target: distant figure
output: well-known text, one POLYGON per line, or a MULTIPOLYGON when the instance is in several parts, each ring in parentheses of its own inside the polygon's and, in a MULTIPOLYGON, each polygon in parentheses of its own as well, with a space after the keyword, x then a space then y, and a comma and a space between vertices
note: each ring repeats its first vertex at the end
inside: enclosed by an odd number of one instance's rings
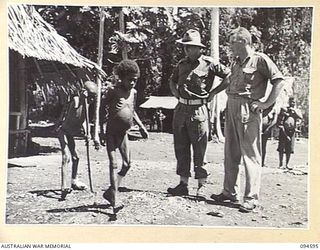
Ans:
POLYGON ((161 109, 157 109, 154 115, 154 117, 153 117, 155 122, 157 126, 157 131, 162 132, 163 132, 163 120, 167 117, 163 114, 161 109))
POLYGON ((120 186, 122 178, 125 177, 131 166, 131 161, 127 131, 131 128, 134 119, 140 128, 140 132, 143 138, 148 138, 149 134, 135 111, 135 107, 137 91, 134 88, 140 75, 140 71, 137 63, 131 60, 122 60, 119 65, 114 68, 114 73, 117 78, 115 86, 110 88, 106 94, 102 107, 107 110, 108 115, 107 117, 106 140, 107 151, 109 159, 109 164, 110 186, 104 193, 103 196, 113 207, 117 207, 116 198, 119 185, 120 186), (116 150, 119 149, 122 159, 122 165, 121 170, 116 174, 117 168, 116 150))
MULTIPOLYGON (((88 81, 84 83, 84 88, 79 95, 74 95, 63 113, 60 118, 60 121, 58 125, 56 130, 60 144, 62 153, 61 182, 61 196, 60 200, 65 200, 67 194, 74 190, 83 190, 88 189, 86 185, 77 179, 79 158, 76 152, 76 147, 75 143, 74 136, 80 134, 82 127, 86 128, 86 126, 82 126, 85 121, 85 115, 86 109, 88 112, 88 104, 93 103, 97 92, 97 86, 94 82, 88 81), (72 163, 71 184, 71 188, 68 188, 66 180, 67 172, 67 167, 71 161, 72 163)), ((90 131, 87 131, 86 135, 90 135, 90 131)))
POLYGON ((302 118, 297 112, 294 107, 295 107, 295 101, 293 97, 289 97, 289 106, 286 108, 282 108, 280 111, 280 115, 279 113, 277 124, 280 130, 279 131, 279 142, 278 146, 279 156, 279 168, 284 168, 289 169, 287 170, 292 170, 292 167, 289 166, 290 157, 294 152, 295 136, 297 120, 302 118), (285 167, 283 167, 283 155, 286 154, 286 163, 285 167))
POLYGON ((277 118, 278 116, 274 107, 268 114, 263 117, 262 122, 262 167, 266 167, 265 162, 266 151, 267 143, 268 140, 271 136, 272 129, 277 122, 277 118))

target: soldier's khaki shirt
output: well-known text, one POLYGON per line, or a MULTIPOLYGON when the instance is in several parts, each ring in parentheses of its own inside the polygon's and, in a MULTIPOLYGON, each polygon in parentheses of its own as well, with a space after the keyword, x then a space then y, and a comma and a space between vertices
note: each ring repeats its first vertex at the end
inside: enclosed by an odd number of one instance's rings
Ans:
POLYGON ((229 82, 226 91, 227 95, 243 96, 255 100, 257 100, 265 96, 265 93, 269 79, 272 85, 275 79, 284 79, 282 74, 278 68, 272 60, 268 56, 263 53, 253 52, 242 62, 240 62, 239 57, 235 59, 231 67, 231 74, 225 79, 229 82))
POLYGON ((180 61, 174 70, 171 79, 178 86, 178 90, 180 97, 187 99, 203 99, 207 98, 211 90, 213 85, 214 77, 218 76, 224 79, 229 72, 229 69, 220 63, 215 61, 212 57, 201 55, 197 60, 192 62, 188 57, 185 58, 180 61))

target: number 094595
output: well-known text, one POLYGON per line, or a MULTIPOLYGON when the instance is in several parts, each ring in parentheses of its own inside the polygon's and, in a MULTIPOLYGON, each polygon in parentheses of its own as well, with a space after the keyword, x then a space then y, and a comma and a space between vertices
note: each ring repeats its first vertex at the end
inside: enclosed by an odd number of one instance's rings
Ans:
POLYGON ((310 244, 302 243, 304 244, 300 244, 300 248, 305 249, 318 249, 319 248, 318 244, 310 244))

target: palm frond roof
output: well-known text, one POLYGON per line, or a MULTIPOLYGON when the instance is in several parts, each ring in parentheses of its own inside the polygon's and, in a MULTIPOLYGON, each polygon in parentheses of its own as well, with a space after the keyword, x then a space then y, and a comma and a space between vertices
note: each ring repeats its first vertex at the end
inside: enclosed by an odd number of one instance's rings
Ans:
POLYGON ((24 57, 33 57, 41 60, 56 61, 67 64, 70 64, 78 67, 95 68, 101 73, 105 73, 99 67, 98 65, 87 58, 79 54, 67 41, 63 36, 59 35, 55 29, 41 17, 41 15, 37 12, 33 6, 27 5, 20 4, 16 5, 8 5, 8 15, 9 19, 8 24, 8 40, 9 48, 18 52, 24 57))

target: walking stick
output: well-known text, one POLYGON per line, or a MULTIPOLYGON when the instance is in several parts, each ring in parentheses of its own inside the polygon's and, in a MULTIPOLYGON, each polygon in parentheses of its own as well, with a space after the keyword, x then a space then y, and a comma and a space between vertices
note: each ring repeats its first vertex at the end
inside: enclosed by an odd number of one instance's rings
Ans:
POLYGON ((86 147, 87 159, 88 173, 90 189, 91 193, 94 193, 93 189, 91 173, 90 158, 89 140, 90 133, 89 132, 90 130, 89 125, 90 127, 89 122, 88 107, 87 98, 85 98, 85 113, 86 131, 86 136, 85 141, 86 147))

